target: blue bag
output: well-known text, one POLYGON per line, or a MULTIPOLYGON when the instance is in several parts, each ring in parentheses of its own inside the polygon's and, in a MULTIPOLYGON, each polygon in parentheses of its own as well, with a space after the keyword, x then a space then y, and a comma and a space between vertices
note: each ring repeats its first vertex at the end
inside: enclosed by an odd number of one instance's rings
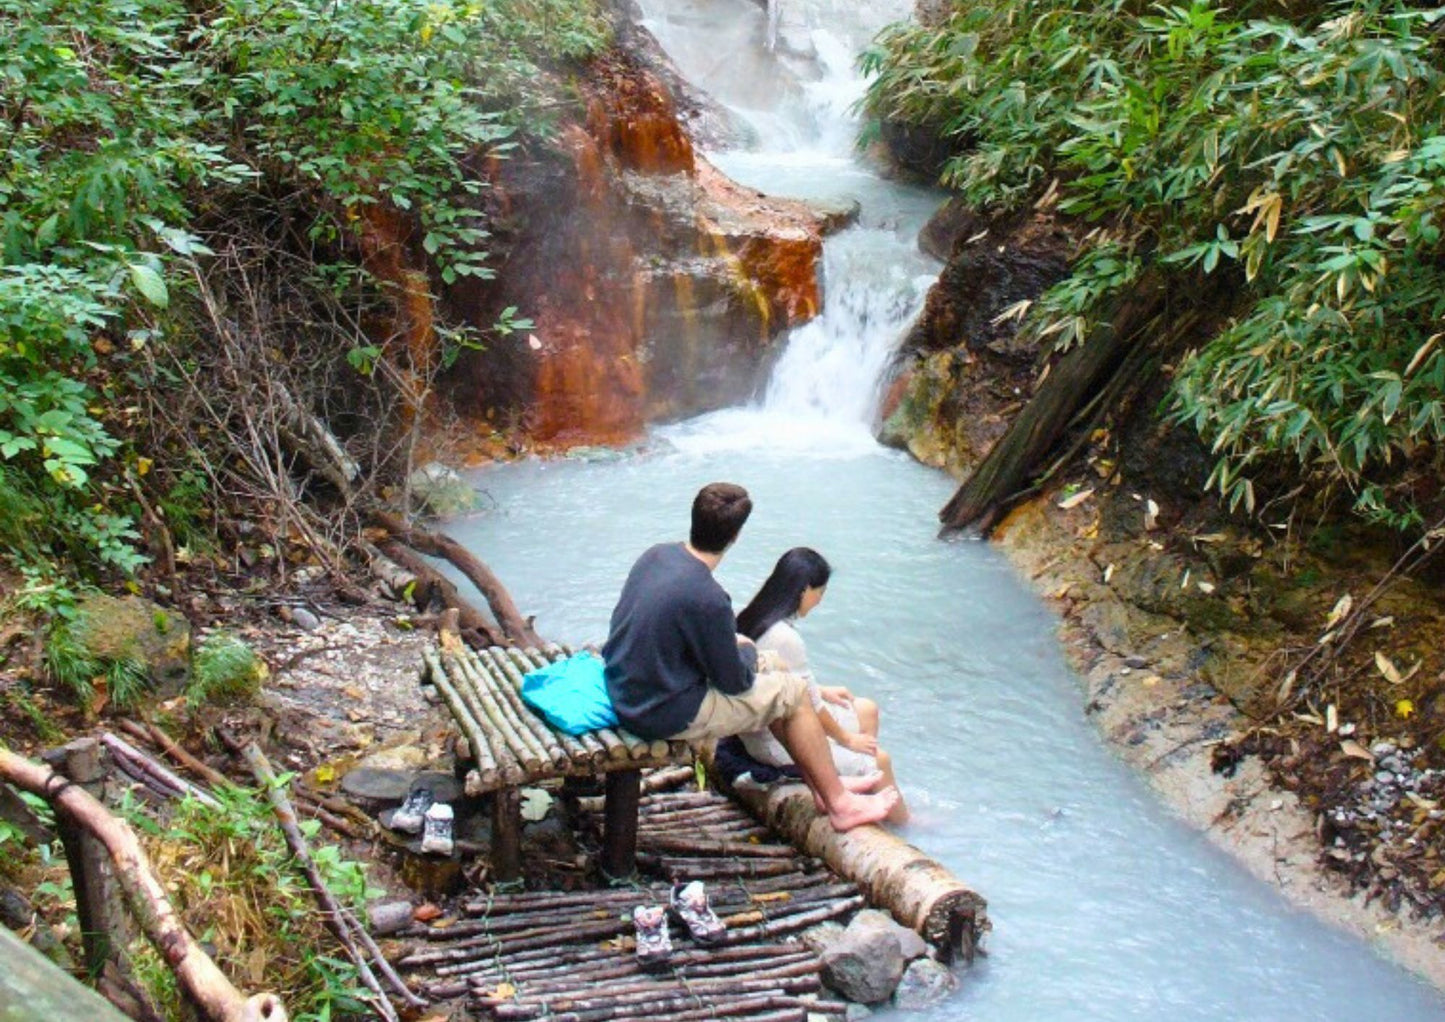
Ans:
POLYGON ((522 700, 545 718, 552 727, 569 735, 577 735, 587 731, 616 726, 618 721, 606 689, 603 660, 590 652, 584 651, 524 675, 521 691, 522 700))

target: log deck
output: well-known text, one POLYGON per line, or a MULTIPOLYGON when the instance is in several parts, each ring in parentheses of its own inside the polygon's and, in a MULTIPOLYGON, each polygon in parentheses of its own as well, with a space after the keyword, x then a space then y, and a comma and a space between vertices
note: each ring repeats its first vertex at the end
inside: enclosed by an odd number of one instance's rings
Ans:
POLYGON ((684 741, 645 740, 620 729, 601 729, 573 737, 556 731, 521 700, 520 691, 524 674, 571 654, 564 646, 548 645, 545 650, 494 647, 480 652, 467 647, 455 633, 443 629, 438 649, 426 653, 422 682, 433 684, 458 725, 471 759, 465 786, 467 796, 493 795, 492 865, 495 878, 508 882, 520 877, 520 786, 556 778, 605 777, 606 805, 601 866, 607 877, 629 879, 636 871, 637 823, 642 769, 692 763, 693 748, 684 741))

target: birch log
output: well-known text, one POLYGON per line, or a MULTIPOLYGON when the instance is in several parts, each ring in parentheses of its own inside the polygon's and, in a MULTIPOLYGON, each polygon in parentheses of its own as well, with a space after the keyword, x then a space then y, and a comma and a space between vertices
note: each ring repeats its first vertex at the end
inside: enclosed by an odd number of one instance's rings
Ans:
POLYGON ((902 924, 911 928, 947 955, 971 960, 989 926, 984 899, 929 856, 881 827, 868 825, 844 832, 835 831, 825 816, 818 813, 808 790, 798 783, 759 790, 735 792, 735 796, 763 822, 806 853, 823 859, 835 872, 858 883, 868 894, 870 903, 884 907, 902 924))

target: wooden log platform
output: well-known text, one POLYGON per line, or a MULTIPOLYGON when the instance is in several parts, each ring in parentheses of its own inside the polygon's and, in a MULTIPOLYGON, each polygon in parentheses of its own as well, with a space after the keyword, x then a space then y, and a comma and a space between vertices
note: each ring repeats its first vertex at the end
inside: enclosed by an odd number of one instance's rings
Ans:
POLYGON ((637 863, 637 815, 642 769, 691 764, 695 750, 687 743, 643 739, 619 729, 601 729, 578 736, 562 734, 524 703, 519 694, 525 674, 569 654, 555 644, 544 650, 494 647, 480 651, 469 648, 455 632, 443 628, 438 648, 425 653, 421 683, 434 685, 456 723, 471 758, 464 789, 469 797, 492 795, 492 866, 494 878, 509 882, 520 877, 520 786, 555 779, 605 776, 607 809, 600 866, 608 877, 631 878, 637 863))
MULTIPOLYGON (((500 1021, 610 1022, 638 1019, 700 1020, 720 1018, 772 1022, 843 1018, 848 1006, 822 988, 820 958, 795 937, 821 921, 845 921, 867 902, 863 890, 758 826, 739 805, 712 791, 651 792, 638 798, 638 839, 642 862, 651 879, 620 888, 572 892, 472 893, 462 896, 453 916, 434 925, 415 924, 398 935, 405 943, 394 964, 432 1002, 463 1000, 476 1017, 500 1021), (674 954, 665 968, 645 970, 636 963, 631 914, 639 905, 666 905, 672 881, 707 880, 712 906, 728 927, 723 941, 708 947, 695 943, 676 919, 669 920, 674 954), (773 868, 764 876, 749 871, 759 863, 773 868), (743 844, 755 851, 737 855, 743 844)), ((608 807, 604 799, 581 800, 583 830, 603 831, 608 807)))

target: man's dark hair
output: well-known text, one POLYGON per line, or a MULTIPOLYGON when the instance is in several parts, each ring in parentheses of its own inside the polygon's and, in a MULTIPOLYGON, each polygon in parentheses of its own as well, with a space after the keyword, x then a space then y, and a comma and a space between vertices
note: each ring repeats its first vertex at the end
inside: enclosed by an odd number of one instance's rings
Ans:
POLYGON ((752 503, 746 489, 733 483, 717 482, 703 487, 696 496, 692 505, 690 543, 693 548, 703 553, 722 553, 737 536, 751 513, 752 503))

